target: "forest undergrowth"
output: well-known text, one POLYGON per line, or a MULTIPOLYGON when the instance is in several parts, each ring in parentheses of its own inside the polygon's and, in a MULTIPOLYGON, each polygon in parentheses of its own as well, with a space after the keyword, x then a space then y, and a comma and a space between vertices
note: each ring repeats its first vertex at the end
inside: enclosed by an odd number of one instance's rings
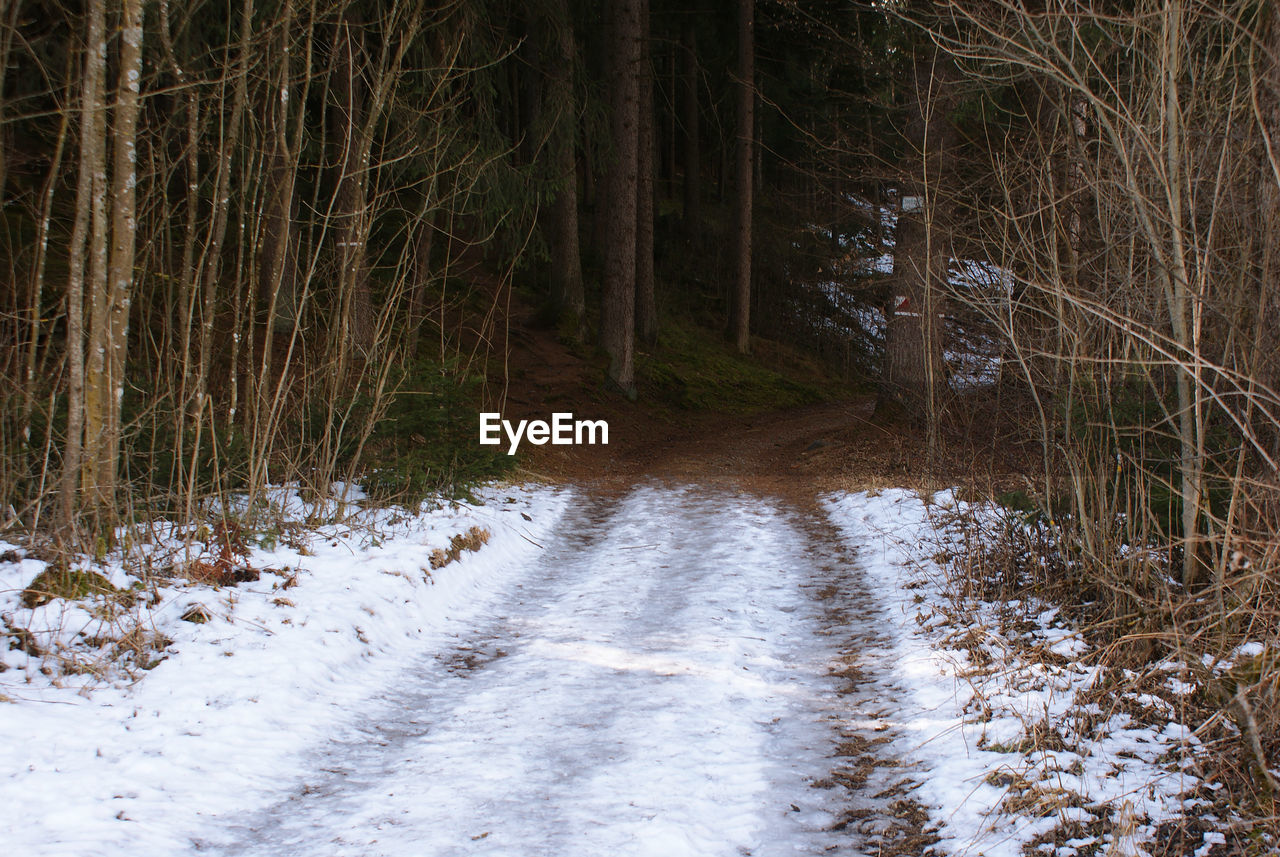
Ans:
POLYGON ((1089 563, 1070 532, 1071 521, 1052 519, 1026 504, 1026 494, 1012 492, 940 513, 937 560, 949 609, 925 623, 950 648, 965 654, 959 676, 971 687, 970 717, 994 724, 982 748, 1010 754, 1010 763, 988 779, 1006 791, 999 810, 1055 822, 1025 845, 1026 854, 1101 854, 1138 847, 1155 857, 1273 854, 1279 841, 1273 758, 1280 732, 1273 664, 1279 613, 1228 592, 1228 610, 1207 586, 1187 593, 1177 578, 1173 558, 1119 543, 1116 554, 1143 565, 1145 586, 1135 586, 1123 569, 1089 563))

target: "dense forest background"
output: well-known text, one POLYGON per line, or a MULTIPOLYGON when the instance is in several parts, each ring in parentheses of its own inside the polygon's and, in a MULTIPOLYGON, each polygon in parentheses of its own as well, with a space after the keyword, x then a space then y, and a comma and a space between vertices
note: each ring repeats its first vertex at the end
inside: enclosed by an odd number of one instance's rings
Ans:
MULTIPOLYGON (((1007 442, 1031 445, 1039 462, 1021 490, 1000 497, 1032 526, 998 535, 1000 574, 975 564, 974 585, 1069 585, 1101 629, 1136 656, 1275 636, 1280 383, 1280 8, 1264 0, 974 0, 739 0, 735 3, 549 0, 237 0, 2 0, 0 7, 0 252, 9 285, 0 295, 0 526, 102 555, 127 522, 158 516, 188 520, 222 507, 208 500, 293 480, 319 491, 356 478, 383 499, 413 499, 500 473, 508 457, 474 444, 477 408, 502 402, 512 300, 538 304, 542 322, 599 366, 599 383, 620 396, 637 397, 637 344, 681 350, 711 331, 742 353, 765 341, 785 342, 878 389, 881 416, 919 424, 928 457, 940 454, 957 419, 981 410, 1007 442), (969 354, 1000 368, 990 384, 962 384, 953 357, 969 354)), ((1275 787, 1266 760, 1280 745, 1280 671, 1266 663, 1216 702, 1238 725, 1259 795, 1275 787)))
POLYGON ((599 356, 602 382, 622 396, 636 396, 636 343, 658 343, 669 329, 715 329, 745 353, 759 337, 788 342, 878 386, 884 410, 920 422, 931 453, 946 443, 946 419, 978 396, 1008 437, 1035 443, 1041 463, 1018 503, 1062 537, 1062 574, 1080 579, 1118 632, 1159 634, 1176 617, 1180 634, 1236 635, 1274 620, 1280 349, 1280 9, 1262 0, 755 2, 403 0, 193 0, 5 0, 0 10, 0 248, 10 286, 0 297, 0 496, 6 529, 47 532, 101 550, 120 523, 142 515, 196 516, 205 498, 294 479, 317 488, 359 477, 386 497, 410 497, 498 472, 506 460, 474 445, 476 405, 501 399, 507 312, 514 293, 538 302, 563 339, 599 356), (999 383, 976 393, 955 382, 946 355, 977 345, 1000 358, 999 383))
POLYGON ((819 336, 795 299, 831 300, 796 284, 881 226, 866 196, 877 188, 847 133, 888 135, 896 84, 874 57, 920 36, 873 8, 704 5, 468 2, 41 3, 18 0, 4 6, 0 159, 4 252, 11 284, 3 300, 0 490, 11 527, 54 526, 68 538, 107 539, 120 521, 153 513, 191 516, 210 495, 298 478, 318 490, 358 474, 386 496, 409 496, 490 475, 506 463, 473 444, 476 404, 501 398, 507 310, 515 288, 539 303, 567 341, 604 348, 609 386, 635 397, 634 342, 654 343, 664 317, 725 329, 743 352, 753 332, 825 348, 849 365, 850 349, 835 330, 819 336))

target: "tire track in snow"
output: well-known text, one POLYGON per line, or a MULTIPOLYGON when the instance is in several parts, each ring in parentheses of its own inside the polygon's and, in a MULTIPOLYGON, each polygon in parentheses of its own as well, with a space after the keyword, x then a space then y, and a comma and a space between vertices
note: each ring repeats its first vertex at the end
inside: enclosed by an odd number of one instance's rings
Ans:
POLYGON ((284 855, 439 855, 661 855, 817 855, 850 845, 892 839, 905 775, 876 749, 888 742, 892 688, 876 678, 876 610, 857 584, 857 571, 819 512, 786 509, 747 495, 648 485, 623 496, 581 496, 539 559, 481 605, 479 622, 455 629, 316 757, 314 777, 282 786, 285 796, 253 817, 238 819, 196 844, 201 853, 284 855))

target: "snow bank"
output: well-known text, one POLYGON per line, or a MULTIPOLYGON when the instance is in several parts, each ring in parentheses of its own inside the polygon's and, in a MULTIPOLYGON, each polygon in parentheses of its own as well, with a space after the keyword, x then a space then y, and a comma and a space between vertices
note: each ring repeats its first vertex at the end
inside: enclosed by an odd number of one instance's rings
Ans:
MULTIPOLYGON (((492 489, 481 506, 463 506, 416 515, 379 509, 309 529, 286 545, 267 538, 246 560, 261 578, 223 589, 173 580, 150 597, 159 601, 140 610, 138 634, 158 635, 160 652, 136 665, 137 682, 103 681, 102 673, 59 674, 54 659, 36 657, 18 646, 0 654, 0 771, 0 823, 10 855, 162 854, 188 850, 200 816, 253 809, 277 784, 302 772, 303 750, 332 732, 353 703, 400 679, 400 671, 446 621, 465 618, 489 588, 527 566, 569 502, 567 494, 547 489, 492 489), (473 526, 491 533, 487 546, 433 570, 430 555, 473 526)), ((122 621, 108 597, 25 607, 20 593, 44 564, 31 559, 0 564, 0 609, 10 629, 29 629, 30 640, 44 650, 71 652, 122 621)), ((134 582, 121 563, 99 570, 121 589, 134 582)), ((285 498, 282 508, 302 509, 296 496, 285 498)))
POLYGON ((870 585, 890 618, 895 639, 892 668, 907 691, 899 715, 900 753, 930 772, 915 794, 941 822, 942 847, 954 854, 1020 857, 1029 843, 1038 853, 1066 857, 1085 853, 1144 854, 1160 823, 1180 816, 1202 802, 1190 795, 1205 785, 1184 769, 1199 747, 1197 739, 1160 700, 1125 694, 1102 700, 1094 689, 1101 668, 1087 663, 1092 648, 1048 606, 964 601, 952 593, 934 556, 960 543, 932 520, 941 512, 964 510, 949 491, 935 494, 930 504, 905 489, 826 497, 825 507, 847 541, 859 550, 870 585), (1015 636, 1006 632, 1000 611, 1022 607, 1030 615, 1029 630, 1015 636))

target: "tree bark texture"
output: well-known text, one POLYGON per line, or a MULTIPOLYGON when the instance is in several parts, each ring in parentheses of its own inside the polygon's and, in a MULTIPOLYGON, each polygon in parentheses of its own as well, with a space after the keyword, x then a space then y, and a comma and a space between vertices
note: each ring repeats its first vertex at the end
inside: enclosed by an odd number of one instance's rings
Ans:
POLYGON ((628 397, 634 397, 634 339, 638 144, 640 43, 641 25, 639 0, 620 0, 613 7, 613 46, 611 135, 614 145, 614 160, 609 172, 607 186, 607 245, 605 249, 605 274, 601 318, 601 342, 610 359, 608 379, 628 397))
POLYGON ((752 264, 752 225, 754 138, 754 0, 739 0, 738 42, 739 58, 737 97, 737 139, 735 165, 736 195, 735 215, 734 272, 731 296, 730 337, 739 352, 746 353, 750 350, 750 319, 752 264))
POLYGON ((291 150, 288 128, 291 98, 290 51, 292 4, 286 0, 283 12, 285 26, 281 27, 280 39, 279 72, 272 86, 265 87, 267 102, 264 106, 265 135, 270 143, 267 177, 267 210, 264 216, 264 233, 259 268, 259 302, 267 310, 266 334, 269 341, 273 329, 286 329, 296 322, 296 242, 293 230, 295 183, 297 172, 297 158, 291 150))
MULTIPOLYGON (((142 21, 141 0, 124 0, 121 7, 121 33, 117 61, 118 74, 111 132, 113 160, 109 183, 106 160, 105 86, 97 85, 97 99, 101 105, 89 119, 95 124, 87 131, 92 137, 92 238, 91 242, 87 365, 84 382, 84 437, 81 459, 82 502, 99 527, 110 527, 116 519, 115 494, 120 446, 122 400, 135 249, 137 160, 136 149, 141 73, 142 21), (108 191, 110 195, 110 217, 108 221, 108 191)), ((95 60, 105 81, 106 47, 103 41, 95 60)), ((106 13, 96 1, 89 15, 95 18, 106 13)))
POLYGON ((107 436, 99 464, 99 485, 106 487, 102 499, 113 498, 121 446, 122 408, 131 301, 134 288, 137 220, 137 128, 140 106, 140 88, 142 68, 143 16, 142 0, 122 0, 118 79, 112 131, 113 152, 111 250, 109 268, 107 381, 110 394, 107 404, 107 436))
POLYGON ((579 327, 585 311, 585 300, 579 239, 579 210, 577 180, 578 105, 574 90, 573 71, 576 55, 574 31, 567 0, 556 0, 552 11, 553 19, 544 30, 549 36, 548 67, 548 102, 557 119, 550 141, 552 168, 561 186, 551 207, 549 237, 551 256, 550 286, 552 303, 557 313, 573 315, 575 328, 579 327))
MULTIPOLYGON (((76 212, 69 246, 67 300, 67 341, 69 381, 67 438, 61 477, 61 514, 64 527, 72 526, 82 486, 94 472, 81 464, 86 421, 86 388, 84 303, 86 290, 85 249, 93 230, 91 268, 106 270, 98 254, 105 252, 105 240, 102 236, 102 218, 97 216, 105 186, 105 105, 104 82, 106 62, 105 17, 104 0, 90 0, 87 11, 87 32, 81 95, 79 161, 76 197, 76 212)), ((96 293, 99 286, 91 282, 90 289, 96 293)))
POLYGON ((367 56, 357 21, 344 20, 337 25, 335 34, 336 70, 335 92, 337 103, 334 113, 335 137, 340 147, 336 204, 338 244, 338 322, 335 346, 338 353, 339 378, 344 374, 350 355, 350 346, 363 358, 371 352, 377 329, 369 289, 366 241, 369 233, 367 188, 370 129, 364 127, 370 119, 368 108, 367 56))
POLYGON ((650 25, 649 0, 640 0, 640 40, 637 163, 636 292, 636 334, 640 341, 651 345, 657 341, 658 325, 655 293, 654 250, 654 180, 655 150, 653 81, 649 29, 650 25))

